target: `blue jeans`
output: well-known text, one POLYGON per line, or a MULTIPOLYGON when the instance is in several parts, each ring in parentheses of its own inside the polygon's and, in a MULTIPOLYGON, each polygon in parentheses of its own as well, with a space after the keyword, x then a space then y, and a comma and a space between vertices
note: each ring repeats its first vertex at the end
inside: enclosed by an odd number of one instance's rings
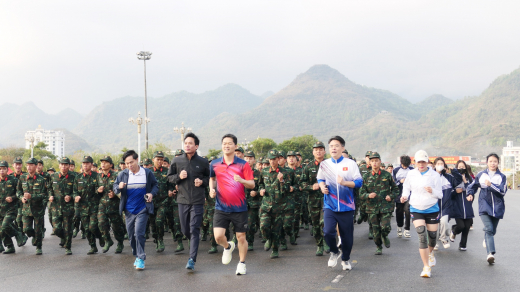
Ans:
POLYGON ((146 260, 145 245, 145 234, 148 218, 148 213, 146 208, 145 208, 137 214, 133 214, 125 210, 126 225, 130 243, 132 250, 133 255, 142 260, 146 260))
POLYGON ((329 209, 325 208, 323 209, 324 229, 324 237, 325 241, 330 248, 330 252, 337 253, 339 252, 338 248, 336 244, 336 227, 337 225, 339 230, 342 246, 342 260, 346 261, 350 260, 350 256, 353 244, 354 226, 354 211, 339 212, 335 212, 329 209))
POLYGON ((487 215, 480 215, 480 217, 484 225, 485 239, 487 251, 488 254, 495 254, 494 235, 496 234, 497 226, 499 222, 500 219, 487 215))

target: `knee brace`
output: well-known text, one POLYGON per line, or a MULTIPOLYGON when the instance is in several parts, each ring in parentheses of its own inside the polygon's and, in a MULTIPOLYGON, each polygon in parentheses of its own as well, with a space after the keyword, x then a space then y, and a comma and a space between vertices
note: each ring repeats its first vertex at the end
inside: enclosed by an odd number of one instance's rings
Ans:
POLYGON ((428 231, 429 242, 429 246, 431 247, 435 247, 437 238, 437 231, 428 231))
POLYGON ((425 226, 418 226, 420 227, 416 227, 417 235, 418 233, 419 243, 419 249, 426 249, 428 246, 428 241, 426 233, 426 229, 425 226))

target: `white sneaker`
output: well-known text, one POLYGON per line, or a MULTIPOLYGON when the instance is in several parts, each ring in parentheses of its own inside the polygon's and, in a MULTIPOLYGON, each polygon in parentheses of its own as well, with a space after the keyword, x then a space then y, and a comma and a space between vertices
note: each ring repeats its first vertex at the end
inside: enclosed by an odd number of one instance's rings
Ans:
POLYGON ((351 265, 349 261, 342 261, 342 270, 350 270, 352 269, 351 265))
POLYGON ((423 271, 422 271, 420 276, 422 277, 429 278, 431 277, 431 268, 429 267, 423 267, 423 271))
POLYGON ((228 242, 230 248, 228 249, 224 249, 222 257, 222 263, 226 265, 229 264, 232 259, 232 253, 235 248, 235 244, 232 240, 231 242, 228 242))
POLYGON ((341 248, 342 242, 341 241, 341 237, 338 237, 338 241, 337 246, 339 248, 341 248))
POLYGON ((397 235, 398 237, 402 237, 403 233, 403 228, 402 227, 398 227, 397 230, 397 235))
POLYGON ((342 253, 341 251, 338 251, 338 253, 334 253, 332 252, 330 253, 330 257, 328 261, 328 267, 335 267, 337 264, 338 259, 341 257, 342 253))
POLYGON ((489 264, 490 265, 494 264, 495 263, 495 259, 493 254, 489 254, 487 257, 487 261, 489 264))
POLYGON ((430 267, 434 267, 436 264, 436 260, 433 252, 429 254, 429 265, 430 267))
POLYGON ((438 244, 436 244, 433 250, 436 251, 440 248, 439 247, 438 244))
POLYGON ((484 238, 483 245, 484 246, 482 247, 487 248, 486 242, 484 238))
POLYGON ((237 266, 236 273, 236 275, 245 275, 246 273, 246 264, 244 263, 239 262, 237 266))
POLYGON ((465 247, 459 247, 459 250, 462 251, 467 251, 467 248, 465 247))
POLYGON ((456 235, 452 232, 454 231, 451 231, 450 236, 449 238, 451 242, 454 242, 456 237, 456 235))
POLYGON ((404 230, 404 237, 407 238, 411 238, 410 231, 408 230, 404 230))
POLYGON ((451 246, 449 241, 445 240, 447 241, 442 241, 443 247, 446 249, 450 248, 450 246, 451 246))
POLYGON ((472 225, 470 228, 470 231, 474 230, 472 225))

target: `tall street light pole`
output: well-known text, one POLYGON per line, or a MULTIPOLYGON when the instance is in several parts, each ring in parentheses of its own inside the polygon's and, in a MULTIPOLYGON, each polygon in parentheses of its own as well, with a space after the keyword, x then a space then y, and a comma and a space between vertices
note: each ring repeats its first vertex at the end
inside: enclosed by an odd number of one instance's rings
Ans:
POLYGON ((35 139, 33 135, 31 135, 26 137, 26 141, 30 142, 31 144, 31 158, 35 157, 34 156, 33 154, 34 152, 34 143, 35 139))
POLYGON ((138 129, 138 161, 140 161, 141 149, 141 126, 144 122, 145 126, 146 124, 151 121, 147 118, 141 118, 140 113, 141 112, 138 112, 138 116, 136 119, 132 118, 129 118, 129 122, 133 124, 137 125, 138 129))
POLYGON ((148 132, 147 121, 148 117, 147 112, 147 95, 146 74, 146 60, 150 60, 152 53, 147 51, 141 51, 137 53, 137 58, 144 61, 144 80, 145 96, 144 94, 145 102, 145 116, 144 120, 145 130, 145 148, 147 151, 148 147, 148 132))
POLYGON ((182 121, 182 125, 181 128, 174 127, 174 132, 182 134, 181 135, 181 149, 183 149, 184 141, 184 137, 185 133, 189 133, 193 130, 190 127, 186 128, 185 129, 184 124, 182 121))

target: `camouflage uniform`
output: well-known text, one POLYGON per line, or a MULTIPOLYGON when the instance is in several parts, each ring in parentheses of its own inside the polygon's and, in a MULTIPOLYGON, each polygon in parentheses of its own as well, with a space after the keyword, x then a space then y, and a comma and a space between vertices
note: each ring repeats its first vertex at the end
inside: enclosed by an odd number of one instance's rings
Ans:
MULTIPOLYGON (((19 201, 18 199, 18 205, 17 212, 16 223, 17 227, 20 232, 24 233, 23 230, 22 211, 23 204, 20 199, 19 201)), ((18 174, 13 171, 12 176, 18 180, 25 172, 22 171, 19 173, 18 174)), ((16 157, 13 162, 14 163, 18 163, 23 164, 22 158, 20 157, 16 157)))
POLYGON ((306 231, 307 229, 308 231, 310 221, 308 203, 309 192, 304 189, 301 183, 301 176, 303 176, 303 172, 306 166, 308 165, 309 161, 308 159, 305 159, 301 167, 300 186, 302 190, 301 207, 301 223, 306 231))
MULTIPOLYGON (((122 217, 119 213, 120 198, 120 194, 113 194, 113 198, 109 198, 109 193, 113 191, 113 186, 117 176, 116 172, 109 170, 108 174, 105 175, 101 170, 98 177, 99 186, 103 186, 104 188, 98 207, 98 212, 97 217, 98 223, 98 227, 104 240, 106 245, 102 252, 107 252, 108 250, 113 244, 110 234, 110 228, 111 226, 115 238, 118 243, 116 253, 121 253, 123 248, 123 244, 125 232, 125 226, 122 217)), ((101 159, 101 161, 106 161, 113 164, 112 160, 110 156, 106 156, 101 159)))
MULTIPOLYGON (((296 180, 296 176, 294 170, 289 167, 281 167, 289 176, 289 181, 285 183, 289 185, 289 191, 286 197, 286 206, 284 211, 283 220, 283 226, 282 233, 280 237, 280 244, 283 249, 287 249, 286 236, 289 236, 292 244, 296 243, 293 239, 293 232, 295 212, 295 193, 299 188, 298 181, 296 180), (291 186, 294 190, 290 191, 291 186)), ((285 152, 279 151, 279 156, 286 158, 285 152)), ((290 154, 295 154, 292 150, 290 154)))
MULTIPOLYGON (((166 211, 169 206, 169 198, 168 192, 173 190, 167 179, 167 175, 168 169, 161 166, 160 168, 151 168, 152 171, 157 181, 159 190, 153 199, 154 209, 154 214, 149 216, 149 220, 151 224, 152 230, 152 234, 156 242, 156 251, 160 252, 164 251, 164 227, 166 223, 166 211)), ((154 154, 154 158, 157 157, 164 157, 163 151, 156 151, 154 154)))
MULTIPOLYGON (((248 224, 249 228, 246 237, 248 244, 249 250, 253 250, 254 236, 260 227, 260 218, 259 211, 262 204, 262 198, 259 193, 259 182, 261 179, 262 173, 257 169, 252 166, 255 186, 254 189, 246 189, 246 197, 248 209, 248 224), (256 192, 256 194, 253 198, 251 195, 252 190, 256 192)), ((247 151, 245 154, 246 157, 254 157, 254 153, 251 151, 247 151)))
POLYGON ((294 239, 298 237, 299 237, 300 221, 302 217, 302 203, 304 199, 304 195, 302 191, 300 191, 301 186, 300 185, 300 180, 303 173, 303 168, 301 167, 295 167, 293 170, 295 174, 296 186, 295 190, 293 195, 294 199, 295 208, 293 224, 293 235, 294 239))
POLYGON ((312 233, 316 241, 318 248, 317 254, 321 253, 322 256, 323 252, 324 241, 323 232, 323 195, 320 189, 316 190, 313 190, 313 186, 317 181, 316 177, 321 163, 315 160, 309 163, 303 170, 301 177, 300 183, 303 190, 307 191, 309 194, 307 202, 309 212, 310 220, 312 224, 312 233))
MULTIPOLYGON (((32 243, 37 249, 36 253, 41 254, 43 231, 44 219, 46 204, 48 199, 46 186, 47 182, 44 178, 37 174, 31 175, 31 176, 27 173, 22 175, 18 181, 17 192, 18 198, 22 201, 25 192, 31 194, 31 198, 25 203, 23 203, 22 212, 23 230, 29 237, 33 237, 32 243)), ((36 159, 32 158, 25 163, 30 164, 37 164, 36 159)))
MULTIPOLYGON (((67 249, 66 253, 70 254, 72 235, 74 228, 73 218, 75 213, 73 192, 75 176, 68 173, 65 176, 60 173, 54 173, 51 177, 51 182, 48 191, 48 196, 53 198, 53 202, 50 202, 49 213, 52 217, 52 225, 54 234, 62 239, 60 245, 67 249), (65 198, 66 196, 70 196, 70 201, 66 203, 65 198)), ((60 160, 60 163, 69 164, 70 160, 65 157, 60 160)))
MULTIPOLYGON (((6 253, 14 253, 14 245, 11 238, 19 233, 14 225, 17 216, 18 202, 18 198, 16 195, 17 182, 19 181, 14 177, 9 175, 0 181, 0 240, 7 249, 6 253), (8 203, 5 199, 9 197, 12 198, 12 202, 8 203)), ((0 161, 0 167, 9 167, 6 161, 0 161)), ((0 242, 0 251, 3 251, 3 247, 0 242)))
MULTIPOLYGON (((75 176, 74 190, 73 188, 74 199, 78 196, 80 197, 80 201, 75 204, 75 214, 81 218, 81 222, 85 230, 85 234, 92 249, 87 253, 89 254, 97 253, 96 238, 100 238, 100 245, 104 247, 104 241, 102 238, 98 225, 97 213, 99 209, 99 205, 102 194, 98 193, 99 183, 97 174, 93 172, 89 174, 84 172, 75 176)), ((82 162, 88 162, 92 163, 92 158, 89 156, 85 156, 82 162)))
MULTIPOLYGON (((388 236, 391 230, 391 218, 394 206, 394 200, 399 194, 399 190, 392 179, 392 175, 386 171, 380 169, 377 173, 370 171, 363 176, 363 185, 360 190, 360 199, 365 203, 365 209, 372 227, 374 241, 378 248, 376 254, 380 254, 383 242, 383 240, 388 248, 390 244, 388 236), (368 197, 372 193, 376 193, 376 197, 371 199, 368 197), (391 200, 387 202, 386 197, 389 196, 391 200)), ((378 152, 372 152, 370 158, 380 158, 378 152)))
MULTIPOLYGON (((290 177, 283 169, 277 168, 272 171, 270 167, 264 169, 259 184, 259 190, 265 189, 265 193, 263 197, 261 207, 260 228, 263 238, 267 240, 265 247, 266 250, 269 250, 272 244, 273 252, 270 257, 278 257, 278 250, 281 231, 283 227, 283 221, 281 216, 284 212, 286 203, 285 198, 290 189, 290 185, 286 182, 290 181, 290 177), (283 173, 283 183, 279 182, 277 177, 279 172, 283 173)), ((270 159, 278 158, 278 150, 270 150, 267 157, 270 159)))

